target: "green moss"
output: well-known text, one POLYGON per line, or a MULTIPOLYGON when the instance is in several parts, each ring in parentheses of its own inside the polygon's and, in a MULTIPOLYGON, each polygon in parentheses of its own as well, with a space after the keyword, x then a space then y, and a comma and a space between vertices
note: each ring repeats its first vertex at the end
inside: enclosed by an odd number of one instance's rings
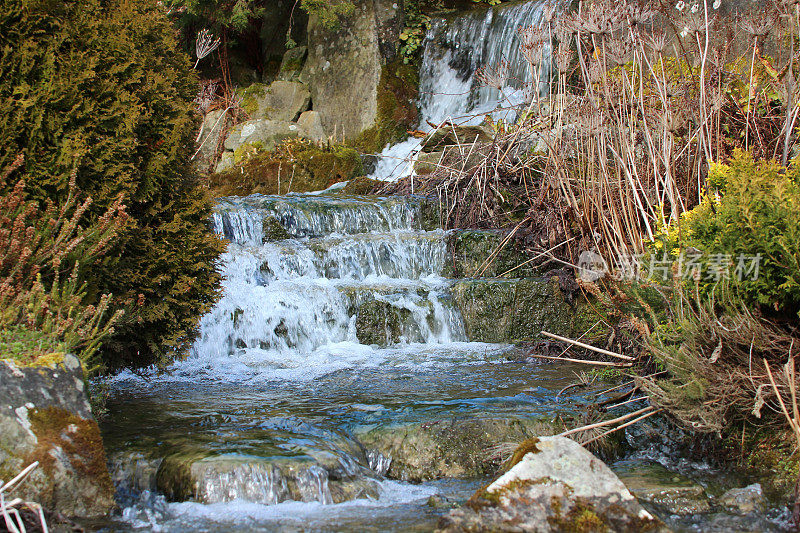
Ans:
POLYGON ((555 530, 567 533, 584 533, 603 532, 611 530, 605 519, 602 516, 598 515, 592 506, 579 501, 576 505, 570 508, 566 515, 562 515, 560 511, 560 501, 558 506, 554 505, 552 507, 555 512, 555 516, 549 518, 548 520, 555 530))
POLYGON ((375 344, 383 346, 398 342, 403 332, 403 325, 411 318, 411 310, 397 308, 386 302, 372 300, 359 305, 355 323, 357 339, 363 344, 370 345, 375 344))
POLYGON ((240 107, 249 115, 252 116, 258 111, 258 98, 262 98, 268 89, 267 85, 259 83, 254 83, 245 88, 237 90, 237 94, 241 99, 240 107))
POLYGON ((215 196, 262 194, 285 194, 289 192, 307 192, 325 189, 338 182, 345 181, 362 174, 363 170, 360 155, 352 148, 340 145, 332 145, 321 147, 304 140, 295 139, 284 142, 272 151, 259 153, 241 162, 241 164, 225 172, 213 174, 209 177, 209 187, 215 196))
POLYGON ((291 235, 274 216, 266 217, 262 222, 263 241, 265 242, 281 240, 291 238, 291 235))
POLYGON ((37 436, 37 444, 27 462, 38 461, 45 473, 52 475, 56 460, 50 451, 59 447, 69 460, 71 465, 80 477, 90 480, 107 492, 113 492, 113 488, 107 468, 106 457, 98 425, 94 420, 88 420, 56 407, 50 407, 29 412, 29 417, 32 432, 37 436))
POLYGON ((521 461, 527 453, 539 453, 540 451, 538 447, 539 439, 538 437, 532 437, 527 439, 520 444, 514 452, 506 465, 506 470, 510 469, 521 461))
POLYGON ((419 120, 419 115, 416 103, 418 96, 419 77, 417 67, 405 64, 400 61, 395 61, 382 67, 377 96, 377 110, 376 125, 362 132, 352 145, 364 153, 379 153, 387 144, 406 138, 408 130, 416 128, 419 120))
POLYGON ((365 177, 358 177, 350 180, 346 186, 342 190, 343 194, 358 195, 369 195, 374 194, 376 190, 384 184, 383 182, 365 177))

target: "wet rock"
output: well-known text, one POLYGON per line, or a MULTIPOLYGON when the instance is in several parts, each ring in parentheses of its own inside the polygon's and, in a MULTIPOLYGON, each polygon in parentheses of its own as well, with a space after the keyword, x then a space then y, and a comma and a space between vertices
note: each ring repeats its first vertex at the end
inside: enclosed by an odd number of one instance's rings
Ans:
POLYGON ((308 51, 307 47, 303 46, 297 46, 286 51, 282 59, 278 76, 279 80, 292 81, 297 81, 304 67, 308 51))
POLYGON ((311 87, 311 97, 314 103, 314 109, 320 113, 324 130, 340 138, 353 139, 360 133, 375 124, 377 115, 378 86, 381 72, 381 58, 375 10, 375 0, 358 0, 353 14, 341 20, 337 30, 325 28, 315 16, 310 17, 308 27, 308 58, 302 75, 311 87))
POLYGON ((256 152, 272 150, 280 142, 286 139, 295 138, 300 134, 297 126, 288 122, 262 119, 248 121, 238 125, 231 129, 225 140, 225 148, 234 152, 235 161, 239 162, 243 157, 237 157, 237 153, 244 149, 249 148, 256 152))
POLYGON ((270 216, 263 219, 262 224, 262 242, 266 243, 267 242, 288 239, 292 237, 291 235, 284 227, 277 218, 273 216, 270 216))
POLYGON ((545 421, 507 417, 487 419, 442 419, 424 423, 380 428, 358 436, 364 445, 392 459, 386 475, 391 478, 414 482, 445 478, 485 477, 495 475, 501 466, 503 454, 497 449, 508 443, 521 442, 533 436, 553 433, 552 425, 545 421))
POLYGON ((573 334, 573 328, 581 312, 567 303, 556 279, 538 278, 512 280, 461 280, 452 287, 453 299, 462 316, 467 337, 470 341, 502 343, 535 338, 539 338, 542 330, 562 335, 569 336, 573 334))
POLYGON ((541 437, 535 444, 535 448, 524 455, 518 463, 492 483, 475 494, 466 505, 449 513, 439 521, 440 531, 452 532, 503 531, 654 531, 663 529, 661 522, 644 509, 614 473, 601 461, 574 441, 561 437, 541 437))
POLYGON ((293 122, 305 111, 309 108, 311 94, 307 86, 299 82, 279 80, 268 85, 262 84, 254 84, 238 92, 242 100, 241 104, 252 120, 265 119, 280 122, 293 122))
POLYGON ((682 515, 689 515, 708 512, 710 508, 708 498, 703 487, 678 473, 672 472, 657 463, 645 463, 634 461, 621 461, 614 464, 612 468, 632 494, 640 501, 648 503, 671 514, 682 515))
POLYGON ((719 498, 718 502, 722 505, 740 514, 747 514, 755 512, 765 512, 767 504, 763 494, 762 487, 758 482, 742 488, 732 489, 726 492, 719 498))
POLYGON ((355 325, 357 338, 361 344, 385 346, 399 342, 406 333, 408 328, 412 323, 410 310, 396 307, 387 302, 375 300, 360 303, 357 310, 355 325))
POLYGON ((305 111, 300 116, 297 122, 301 137, 316 143, 325 141, 327 136, 322 125, 320 114, 315 111, 305 111))
POLYGON ((0 361, 0 479, 9 481, 31 463, 38 460, 39 466, 28 475, 24 482, 16 486, 12 496, 39 503, 46 509, 70 517, 92 517, 106 515, 114 506, 114 489, 107 469, 105 452, 97 423, 93 417, 84 389, 84 379, 80 363, 75 356, 55 354, 36 367, 20 367, 10 359, 0 361))
POLYGON ((304 457, 275 459, 234 456, 207 456, 191 454, 173 454, 165 458, 158 472, 157 479, 158 489, 169 499, 175 501, 193 500, 204 503, 222 503, 238 499, 266 505, 272 505, 286 501, 318 502, 327 504, 347 501, 359 498, 378 498, 379 485, 373 474, 362 466, 343 475, 341 468, 325 466, 304 457))
POLYGON ((491 261, 486 261, 499 248, 505 237, 505 232, 488 230, 454 230, 448 235, 447 242, 448 249, 445 276, 457 278, 466 277, 497 277, 502 275, 506 278, 519 278, 535 276, 537 270, 524 264, 528 258, 516 241, 507 242, 491 261))
POLYGON ((120 452, 109 457, 108 466, 111 479, 118 491, 131 491, 135 492, 148 491, 155 491, 157 487, 157 474, 162 461, 162 458, 151 458, 140 452, 120 452))

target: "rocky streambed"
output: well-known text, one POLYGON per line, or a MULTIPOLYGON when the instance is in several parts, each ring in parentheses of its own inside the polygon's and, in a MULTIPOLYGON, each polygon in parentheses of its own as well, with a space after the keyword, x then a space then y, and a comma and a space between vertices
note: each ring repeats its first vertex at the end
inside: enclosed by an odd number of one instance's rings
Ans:
MULTIPOLYGON (((543 364, 525 359, 511 342, 545 329, 571 336, 586 325, 585 312, 562 293, 557 280, 531 271, 526 278, 465 278, 489 245, 503 238, 491 232, 445 232, 435 227, 419 199, 351 197, 332 191, 316 195, 221 199, 213 223, 231 242, 222 267, 226 277, 224 297, 204 319, 191 356, 161 372, 122 373, 110 380, 109 416, 100 424, 121 511, 101 526, 110 530, 219 531, 412 531, 498 529, 507 521, 539 519, 545 529, 564 530, 578 518, 591 527, 655 528, 780 531, 788 518, 745 479, 730 479, 707 466, 681 458, 663 420, 634 426, 596 451, 609 466, 587 452, 567 453, 575 469, 554 486, 528 483, 541 473, 530 453, 507 489, 487 491, 519 444, 561 432, 568 426, 592 420, 590 407, 610 385, 599 380, 562 392, 586 367, 573 364, 543 364), (570 497, 584 484, 607 483, 599 499, 570 497), (536 516, 520 516, 519 501, 544 501, 536 516), (564 500, 556 509, 544 495, 554 491, 564 500), (623 503, 627 511, 618 517, 614 503, 623 503), (580 468, 598 468, 594 478, 580 468)), ((559 457, 569 451, 561 443, 552 449, 559 457)), ((501 261, 523 261, 510 256, 501 261)))

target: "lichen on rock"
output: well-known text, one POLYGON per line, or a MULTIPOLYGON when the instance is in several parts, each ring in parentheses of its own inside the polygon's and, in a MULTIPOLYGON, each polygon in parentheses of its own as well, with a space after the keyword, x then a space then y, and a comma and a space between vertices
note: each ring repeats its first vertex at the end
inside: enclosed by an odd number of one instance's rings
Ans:
POLYGON ((563 437, 542 437, 537 441, 535 450, 526 453, 518 463, 486 487, 480 490, 462 507, 452 511, 440 520, 440 531, 448 532, 509 531, 565 531, 588 532, 625 531, 657 531, 665 529, 662 523, 643 508, 614 473, 601 461, 574 441, 563 437))
POLYGON ((0 410, 0 479, 8 480, 34 461, 39 461, 39 466, 15 489, 14 496, 39 503, 46 509, 70 517, 92 517, 106 515, 114 506, 114 489, 107 469, 105 453, 98 425, 92 415, 84 389, 83 375, 80 363, 74 356, 68 354, 62 357, 60 362, 45 366, 19 367, 12 361, 0 361, 0 397, 4 398, 0 410))

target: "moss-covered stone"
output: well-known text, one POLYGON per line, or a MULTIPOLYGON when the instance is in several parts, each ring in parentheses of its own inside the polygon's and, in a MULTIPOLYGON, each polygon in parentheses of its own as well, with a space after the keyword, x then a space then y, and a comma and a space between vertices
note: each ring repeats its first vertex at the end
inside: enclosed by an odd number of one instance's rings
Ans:
POLYGON ((446 268, 445 275, 449 277, 493 277, 518 278, 536 276, 536 269, 525 264, 529 258, 516 241, 511 240, 500 247, 505 238, 505 232, 501 230, 454 230, 448 236, 447 243, 448 247, 446 268))
POLYGON ((493 476, 502 470, 506 464, 503 459, 503 453, 496 451, 509 443, 525 441, 539 435, 551 435, 557 432, 550 421, 509 417, 487 419, 444 419, 431 422, 379 428, 358 436, 367 447, 393 459, 387 474, 390 478, 416 482, 452 477, 467 478, 493 476))
POLYGON ((383 183, 383 182, 365 177, 357 177, 349 181, 346 186, 342 189, 342 193, 352 195, 372 195, 383 183))
POLYGON ((501 280, 464 280, 457 283, 452 287, 454 301, 462 316, 467 336, 471 341, 488 342, 515 342, 528 339, 539 338, 542 330, 567 336, 572 335, 575 318, 575 308, 568 304, 555 278, 532 278, 505 281, 501 280))
POLYGON ((416 101, 418 97, 419 75, 415 66, 405 64, 398 60, 382 67, 377 94, 377 112, 375 124, 371 127, 365 130, 353 141, 353 145, 361 151, 367 153, 376 153, 381 151, 387 144, 401 140, 407 136, 407 131, 418 127, 419 117, 416 101))
POLYGON ((358 306, 355 325, 356 329, 356 336, 361 344, 386 346, 400 341, 411 318, 411 312, 407 309, 395 307, 387 302, 377 300, 365 301, 358 306))
POLYGON ((262 222, 262 241, 266 243, 266 242, 282 240, 292 238, 291 234, 287 231, 277 218, 273 216, 268 216, 262 222))
POLYGON ((526 454, 518 463, 493 482, 476 492, 464 507, 452 511, 440 521, 440 531, 452 532, 475 531, 553 531, 577 533, 618 531, 623 532, 658 531, 666 530, 661 522, 642 507, 624 485, 606 465, 574 441, 561 437, 542 437, 536 444, 535 450, 526 454))
POLYGON ((321 147, 304 140, 289 140, 280 145, 273 151, 260 153, 244 161, 240 165, 221 173, 214 174, 209 177, 209 186, 216 196, 260 194, 285 194, 289 192, 308 192, 326 189, 335 183, 348 180, 361 174, 362 169, 360 156, 354 149, 339 145, 321 147))

